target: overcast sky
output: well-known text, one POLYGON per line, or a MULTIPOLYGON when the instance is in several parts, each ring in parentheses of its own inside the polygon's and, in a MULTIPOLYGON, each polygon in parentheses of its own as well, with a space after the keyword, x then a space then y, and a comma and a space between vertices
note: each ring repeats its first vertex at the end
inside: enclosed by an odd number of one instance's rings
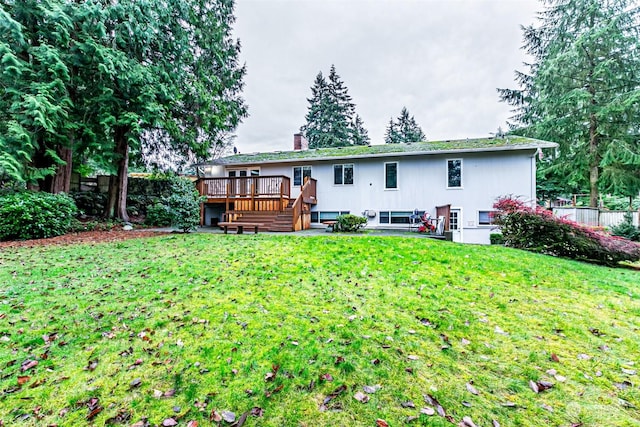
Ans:
POLYGON ((522 34, 520 26, 534 23, 536 11, 542 10, 542 4, 535 0, 237 0, 235 35, 242 43, 241 60, 247 67, 244 95, 249 108, 249 116, 237 129, 236 147, 243 153, 292 149, 293 134, 304 124, 313 82, 319 70, 326 76, 332 63, 344 82, 369 133, 372 144, 381 144, 390 118, 397 118, 403 106, 407 107, 430 140, 456 139, 487 136, 506 123, 511 107, 498 101, 497 87, 514 87, 514 69, 523 70, 522 34))

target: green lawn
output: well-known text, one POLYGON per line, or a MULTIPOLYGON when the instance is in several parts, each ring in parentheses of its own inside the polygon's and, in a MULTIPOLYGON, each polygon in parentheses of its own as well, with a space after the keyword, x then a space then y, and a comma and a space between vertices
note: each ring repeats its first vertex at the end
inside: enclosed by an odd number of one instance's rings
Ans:
POLYGON ((502 426, 638 426, 640 417, 639 369, 640 365, 640 272, 630 269, 610 269, 497 247, 469 246, 423 239, 388 237, 233 235, 171 235, 106 244, 0 250, 0 419, 6 425, 131 425, 147 418, 150 425, 186 425, 194 419, 202 427, 223 416, 248 426, 375 426, 379 418, 391 426, 408 425, 451 426, 468 417, 479 426, 491 426, 494 419, 502 426), (420 414, 435 409, 448 416, 420 414))

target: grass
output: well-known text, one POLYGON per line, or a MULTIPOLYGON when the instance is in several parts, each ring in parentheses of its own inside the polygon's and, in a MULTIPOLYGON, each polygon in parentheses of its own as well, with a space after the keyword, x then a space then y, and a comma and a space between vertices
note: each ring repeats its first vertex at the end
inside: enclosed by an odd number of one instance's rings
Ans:
POLYGON ((503 426, 638 426, 640 397, 635 371, 640 363, 640 273, 634 270, 604 268, 497 247, 476 246, 391 237, 232 235, 169 235, 108 244, 11 249, 0 252, 0 419, 7 425, 38 425, 131 424, 144 419, 155 426, 172 417, 182 425, 193 419, 204 426, 226 410, 239 416, 257 406, 264 415, 247 417, 245 426, 374 426, 379 418, 394 426, 410 421, 411 425, 452 426, 444 417, 419 414, 429 393, 458 424, 467 415, 479 426, 490 426, 495 419, 503 426), (365 386, 381 385, 365 404, 353 398, 365 386), (536 395, 529 382, 550 381, 555 386, 536 395), (21 371, 28 360, 38 361, 37 366, 21 371), (324 399, 343 389, 321 409, 324 399))

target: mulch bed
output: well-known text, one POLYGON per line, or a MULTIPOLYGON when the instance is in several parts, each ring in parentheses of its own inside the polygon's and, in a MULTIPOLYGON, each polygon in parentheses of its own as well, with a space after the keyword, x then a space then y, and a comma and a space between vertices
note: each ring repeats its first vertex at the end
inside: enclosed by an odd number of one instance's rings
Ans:
POLYGON ((21 241, 10 241, 0 242, 0 249, 4 248, 23 247, 33 247, 53 245, 67 245, 79 243, 95 243, 120 241, 137 238, 151 237, 166 234, 162 232, 145 230, 135 230, 125 231, 121 229, 113 229, 108 231, 90 231, 73 233, 46 239, 37 239, 21 241))

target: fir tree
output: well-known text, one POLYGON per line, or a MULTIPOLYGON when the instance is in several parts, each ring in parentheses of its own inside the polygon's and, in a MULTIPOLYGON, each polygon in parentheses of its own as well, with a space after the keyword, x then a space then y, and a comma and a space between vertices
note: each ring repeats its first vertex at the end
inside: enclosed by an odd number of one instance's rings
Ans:
POLYGON ((516 72, 516 80, 520 89, 498 89, 501 99, 516 107, 511 130, 521 127, 518 133, 558 142, 560 146, 558 158, 548 166, 547 175, 590 189, 590 206, 597 206, 600 190, 625 195, 637 195, 640 187, 640 114, 638 107, 640 96, 640 10, 632 0, 550 0, 546 9, 539 16, 539 25, 524 27, 524 50, 535 58, 527 72, 516 72))
POLYGON ((370 145, 370 138, 368 132, 366 128, 364 128, 364 124, 360 116, 356 114, 355 118, 351 126, 352 132, 352 138, 353 145, 370 145))
POLYGON ((306 115, 306 124, 302 126, 301 130, 309 142, 309 148, 336 147, 354 145, 365 145, 369 143, 369 137, 362 120, 355 112, 355 106, 346 86, 337 73, 333 64, 326 79, 320 71, 311 87, 312 97, 307 99, 309 103, 308 111, 306 115))
POLYGON ((401 143, 420 142, 425 140, 425 134, 417 123, 414 117, 409 115, 407 108, 403 107, 402 112, 395 123, 392 118, 385 133, 385 143, 401 143))

